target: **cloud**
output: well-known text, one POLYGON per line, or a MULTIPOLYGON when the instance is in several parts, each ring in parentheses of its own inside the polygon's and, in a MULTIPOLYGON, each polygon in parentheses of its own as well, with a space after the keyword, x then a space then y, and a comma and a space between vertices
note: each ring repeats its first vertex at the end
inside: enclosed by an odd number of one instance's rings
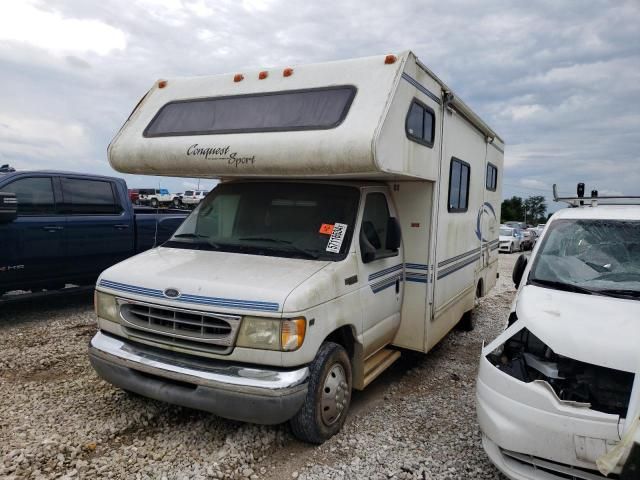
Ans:
POLYGON ((9 6, 5 6, 0 17, 0 41, 6 41, 17 44, 26 44, 38 47, 54 53, 71 52, 83 52, 92 51, 103 56, 116 49, 121 50, 126 47, 126 37, 122 31, 99 20, 91 19, 66 18, 56 12, 44 11, 38 8, 33 2, 14 2, 9 6))
MULTIPOLYGON (((408 0, 400 5, 385 0, 306 2, 294 4, 280 0, 104 0, 98 3, 82 0, 36 0, 8 3, 0 19, 0 118, 14 130, 0 130, 2 158, 20 167, 46 164, 49 168, 86 169, 114 175, 106 161, 106 147, 139 99, 158 78, 235 72, 247 69, 324 61, 411 49, 506 140, 504 194, 537 194, 557 182, 564 191, 572 192, 578 180, 587 183, 587 188, 636 193, 640 184, 640 112, 640 45, 636 29, 640 22, 640 4, 636 1, 521 2, 454 0, 448 2, 408 0), (21 137, 12 136, 20 123, 21 137), (42 136, 37 127, 53 133, 42 136)), ((189 180, 126 176, 135 187, 164 185, 179 191, 189 180)))

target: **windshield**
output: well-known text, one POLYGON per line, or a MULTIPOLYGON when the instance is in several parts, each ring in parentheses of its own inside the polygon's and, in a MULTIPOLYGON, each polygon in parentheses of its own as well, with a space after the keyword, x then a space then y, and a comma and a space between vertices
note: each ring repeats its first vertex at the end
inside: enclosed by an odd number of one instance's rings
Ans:
POLYGON ((513 230, 510 228, 500 228, 499 235, 502 236, 512 236, 513 230))
POLYGON ((241 253, 270 256, 327 260, 335 261, 344 258, 349 247, 354 227, 360 194, 356 187, 324 184, 272 182, 268 183, 234 183, 221 183, 203 200, 164 246, 168 247, 241 253))
POLYGON ((598 220, 558 220, 551 223, 529 274, 529 283, 552 288, 575 291, 582 293, 607 295, 625 298, 640 299, 640 221, 598 220))

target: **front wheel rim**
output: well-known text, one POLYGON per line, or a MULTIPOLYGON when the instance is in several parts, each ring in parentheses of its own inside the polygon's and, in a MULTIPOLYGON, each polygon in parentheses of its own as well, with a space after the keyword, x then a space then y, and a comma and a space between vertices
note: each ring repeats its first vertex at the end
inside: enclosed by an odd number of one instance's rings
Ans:
POLYGON ((335 424, 342 416, 348 404, 350 393, 345 371, 342 365, 336 363, 330 368, 326 377, 322 389, 321 406, 321 414, 323 422, 328 426, 335 424))

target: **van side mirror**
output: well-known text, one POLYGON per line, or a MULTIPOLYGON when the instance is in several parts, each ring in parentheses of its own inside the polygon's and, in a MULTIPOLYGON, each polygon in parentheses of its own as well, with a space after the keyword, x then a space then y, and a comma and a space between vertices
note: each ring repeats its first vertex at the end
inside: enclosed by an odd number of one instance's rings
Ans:
POLYGON ((0 224, 13 222, 17 217, 17 210, 18 206, 17 199, 15 193, 4 192, 0 192, 0 224))
POLYGON ((401 235, 401 228, 398 220, 394 217, 389 217, 387 223, 387 231, 386 248, 389 250, 398 250, 400 247, 402 238, 401 235))
POLYGON ((364 232, 364 228, 360 230, 359 241, 360 249, 363 263, 368 263, 376 259, 376 249, 371 243, 364 232))
POLYGON ((512 274, 512 279, 514 283, 516 288, 519 288, 520 283, 528 262, 527 255, 521 254, 518 258, 514 266, 512 274))

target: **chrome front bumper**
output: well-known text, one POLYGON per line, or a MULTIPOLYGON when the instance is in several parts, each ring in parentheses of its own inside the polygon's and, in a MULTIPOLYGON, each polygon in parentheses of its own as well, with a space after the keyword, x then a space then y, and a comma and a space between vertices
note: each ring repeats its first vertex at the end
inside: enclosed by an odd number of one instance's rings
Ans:
POLYGON ((208 359, 194 357, 132 343, 99 331, 92 339, 89 346, 89 356, 92 366, 102 378, 119 387, 154 399, 187 407, 211 412, 222 417, 255 423, 268 424, 282 423, 295 415, 302 405, 306 396, 309 371, 307 366, 292 370, 274 368, 270 369, 254 368, 208 359))

